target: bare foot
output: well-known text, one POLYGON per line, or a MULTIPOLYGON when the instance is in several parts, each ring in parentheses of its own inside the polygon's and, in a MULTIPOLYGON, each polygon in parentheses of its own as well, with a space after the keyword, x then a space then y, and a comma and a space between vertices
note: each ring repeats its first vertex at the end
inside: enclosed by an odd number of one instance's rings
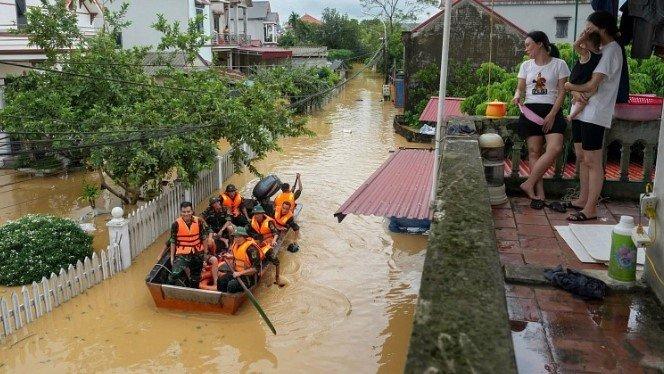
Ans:
POLYGON ((535 194, 534 187, 529 185, 526 181, 520 185, 521 190, 528 196, 526 197, 530 198, 532 200, 539 200, 540 198, 535 194))
POLYGON ((578 207, 585 207, 586 203, 585 201, 580 201, 582 200, 574 199, 576 200, 571 200, 570 202, 573 206, 578 207))

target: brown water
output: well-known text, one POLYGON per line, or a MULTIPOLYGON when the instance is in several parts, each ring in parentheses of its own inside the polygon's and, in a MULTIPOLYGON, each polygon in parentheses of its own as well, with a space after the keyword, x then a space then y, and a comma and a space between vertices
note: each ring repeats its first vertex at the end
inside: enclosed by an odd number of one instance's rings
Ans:
MULTIPOLYGON (((279 334, 274 337, 248 302, 236 316, 178 312, 156 308, 144 284, 144 279, 162 249, 163 237, 151 248, 140 255, 129 270, 91 289, 9 338, 0 347, 0 370, 19 372, 125 371, 154 372, 402 372, 424 257, 425 237, 388 233, 384 218, 348 216, 340 225, 332 215, 344 200, 388 157, 388 150, 405 145, 392 132, 391 122, 394 112, 393 106, 380 102, 381 77, 367 73, 352 81, 343 92, 322 111, 310 118, 310 128, 317 133, 316 137, 285 140, 283 150, 258 165, 262 173, 275 173, 291 183, 296 172, 301 172, 304 189, 301 199, 304 209, 299 219, 302 228, 299 243, 302 251, 294 254, 283 251, 280 256, 288 286, 281 289, 263 282, 256 294, 279 334)), ((232 182, 248 191, 256 178, 246 173, 232 178, 232 182)))

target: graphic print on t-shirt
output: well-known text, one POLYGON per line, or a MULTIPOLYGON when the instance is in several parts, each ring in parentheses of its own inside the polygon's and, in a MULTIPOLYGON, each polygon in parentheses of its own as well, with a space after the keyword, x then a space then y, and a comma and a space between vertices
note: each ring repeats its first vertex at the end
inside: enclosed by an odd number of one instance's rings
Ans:
POLYGON ((546 79, 542 76, 541 72, 539 72, 535 80, 531 82, 536 84, 535 85, 532 91, 533 96, 534 95, 545 95, 549 92, 548 91, 546 87, 546 79))

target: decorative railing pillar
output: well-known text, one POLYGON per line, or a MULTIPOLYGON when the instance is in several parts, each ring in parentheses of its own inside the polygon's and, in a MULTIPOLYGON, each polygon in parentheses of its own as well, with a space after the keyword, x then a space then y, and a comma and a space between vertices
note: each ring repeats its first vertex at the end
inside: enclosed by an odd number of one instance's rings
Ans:
POLYGON ((519 171, 521 159, 521 153, 524 145, 524 141, 519 138, 516 134, 513 139, 512 153, 511 158, 512 165, 512 169, 510 177, 515 178, 519 178, 519 171))
POLYGON ((129 221, 123 217, 124 213, 123 209, 120 207, 116 207, 112 209, 111 214, 113 218, 107 223, 110 245, 117 245, 119 248, 120 258, 123 270, 127 269, 131 264, 131 252, 129 232, 129 221))
POLYGON ((632 143, 623 142, 620 151, 620 182, 629 182, 629 160, 631 156, 632 150, 632 143))
POLYGON ((647 183, 651 181, 651 177, 652 173, 655 163, 655 156, 657 149, 657 144, 652 144, 646 143, 644 147, 644 158, 643 165, 644 163, 643 172, 643 181, 647 183))

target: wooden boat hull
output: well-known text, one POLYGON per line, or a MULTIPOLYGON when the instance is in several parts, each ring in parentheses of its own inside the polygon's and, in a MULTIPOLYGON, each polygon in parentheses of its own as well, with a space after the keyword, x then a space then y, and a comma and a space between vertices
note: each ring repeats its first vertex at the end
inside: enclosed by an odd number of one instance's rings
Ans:
MULTIPOLYGON (((170 255, 166 248, 159 259, 146 278, 146 284, 151 295, 157 307, 186 311, 222 313, 231 315, 236 314, 247 298, 244 292, 236 293, 224 293, 217 291, 205 290, 167 284, 168 273, 167 269, 170 270, 170 255)), ((266 272, 272 269, 272 264, 266 261, 260 276, 261 281, 266 272)), ((280 238, 277 244, 273 249, 278 254, 287 234, 280 238)), ((296 218, 303 207, 299 203, 295 213, 296 218)), ((250 289, 254 295, 257 288, 257 284, 250 289)))

